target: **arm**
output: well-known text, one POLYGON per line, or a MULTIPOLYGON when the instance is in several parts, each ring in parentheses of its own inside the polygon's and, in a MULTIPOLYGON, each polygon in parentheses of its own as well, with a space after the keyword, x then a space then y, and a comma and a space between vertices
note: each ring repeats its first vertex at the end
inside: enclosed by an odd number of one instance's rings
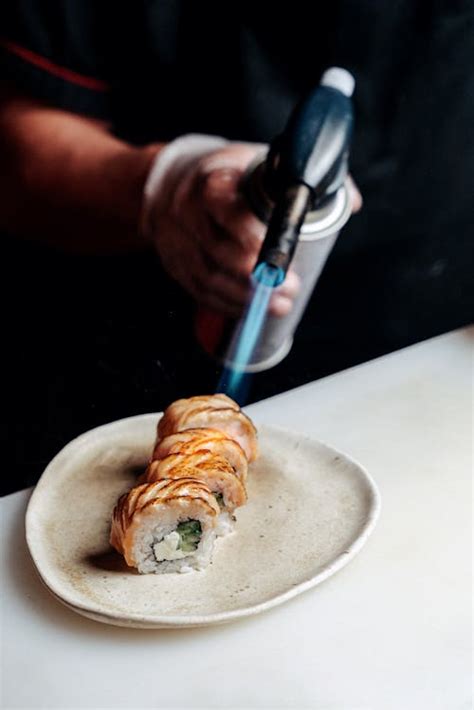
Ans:
POLYGON ((142 248, 146 243, 139 231, 143 187, 150 165, 161 146, 151 145, 140 149, 111 136, 105 123, 54 108, 4 91, 0 104, 0 230, 35 238, 69 251, 99 253, 142 248))
MULTIPOLYGON (((111 136, 105 123, 47 106, 23 97, 8 94, 0 103, 0 230, 35 238, 67 251, 79 253, 106 253, 144 248, 147 243, 153 243, 165 268, 200 304, 237 316, 247 301, 250 276, 266 229, 249 210, 238 189, 239 180, 256 152, 253 147, 237 144, 214 152, 207 158, 197 161, 177 185, 172 184, 155 196, 153 228, 145 237, 141 229, 143 190, 151 165, 164 144, 154 144, 139 149, 111 136)), ((275 292, 271 306, 274 313, 285 314, 291 307, 291 300, 298 287, 296 276, 289 271, 287 279, 275 292)))
POLYGON ((197 161, 192 171, 176 186, 172 181, 155 197, 157 214, 153 230, 145 236, 140 228, 144 185, 152 163, 162 146, 157 144, 136 148, 110 135, 106 123, 48 106, 28 98, 6 93, 0 104, 0 230, 37 239, 64 250, 79 253, 108 253, 146 247, 146 243, 154 243, 166 270, 201 303, 229 312, 239 312, 247 297, 249 276, 263 235, 263 226, 250 214, 237 194, 237 181, 255 153, 249 148, 216 151, 216 155, 224 154, 224 165, 231 171, 213 171, 205 161, 197 161))

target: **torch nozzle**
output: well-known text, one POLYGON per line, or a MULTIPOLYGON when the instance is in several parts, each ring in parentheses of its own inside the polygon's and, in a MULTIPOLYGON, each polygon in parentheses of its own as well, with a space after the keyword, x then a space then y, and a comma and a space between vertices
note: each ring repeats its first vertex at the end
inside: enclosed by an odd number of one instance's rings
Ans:
POLYGON ((306 215, 311 199, 311 189, 302 183, 286 190, 272 212, 264 242, 260 251, 258 262, 253 275, 257 275, 260 265, 265 264, 279 270, 281 274, 281 278, 276 285, 282 282, 290 264, 298 242, 300 231, 306 215))
POLYGON ((259 262, 255 268, 252 276, 255 282, 264 286, 272 288, 278 287, 285 279, 285 272, 282 268, 266 262, 259 262))

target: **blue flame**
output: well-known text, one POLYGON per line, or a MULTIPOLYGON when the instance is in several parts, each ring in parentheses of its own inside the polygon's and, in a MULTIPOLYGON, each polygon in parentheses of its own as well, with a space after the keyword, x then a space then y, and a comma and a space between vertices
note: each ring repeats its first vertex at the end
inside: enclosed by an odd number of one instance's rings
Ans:
POLYGON ((216 391, 224 393, 231 397, 241 404, 247 393, 249 378, 245 371, 250 362, 255 349, 258 343, 264 324, 272 291, 283 282, 285 275, 283 269, 263 262, 257 266, 252 276, 253 288, 251 299, 243 315, 238 323, 228 350, 225 357, 227 363, 222 372, 216 391))

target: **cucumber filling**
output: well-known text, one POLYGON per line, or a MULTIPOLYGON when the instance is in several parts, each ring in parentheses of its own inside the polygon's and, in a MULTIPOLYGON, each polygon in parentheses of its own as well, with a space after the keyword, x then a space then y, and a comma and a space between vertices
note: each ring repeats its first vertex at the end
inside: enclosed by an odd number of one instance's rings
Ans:
POLYGON ((178 525, 176 531, 180 537, 179 549, 185 552, 192 552, 196 550, 201 538, 202 531, 200 522, 196 520, 188 520, 178 525))
POLYGON ((181 559, 197 549, 201 537, 202 531, 200 522, 196 520, 189 520, 179 524, 176 529, 167 535, 160 541, 152 545, 153 552, 156 560, 159 562, 166 560, 172 560, 181 559))

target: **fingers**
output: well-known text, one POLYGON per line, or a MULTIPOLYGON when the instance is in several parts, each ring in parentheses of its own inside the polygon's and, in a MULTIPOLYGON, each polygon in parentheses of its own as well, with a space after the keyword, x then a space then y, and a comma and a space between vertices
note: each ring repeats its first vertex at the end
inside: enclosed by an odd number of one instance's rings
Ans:
MULTIPOLYGON (((238 317, 242 315, 252 296, 253 290, 250 286, 250 282, 242 283, 236 281, 219 272, 214 272, 209 275, 207 283, 201 282, 199 290, 200 298, 205 299, 206 305, 217 304, 219 309, 234 317, 238 317)), ((295 298, 300 290, 300 279, 294 271, 289 271, 285 280, 272 294, 269 304, 269 314, 281 318, 291 312, 295 298)))
POLYGON ((278 317, 283 317, 287 315, 291 312, 293 305, 293 301, 291 298, 287 298, 281 295, 274 294, 271 299, 269 306, 269 314, 278 317))
POLYGON ((162 228, 166 233, 166 240, 161 240, 159 252, 164 267, 172 277, 192 295, 196 301, 229 315, 236 317, 240 315, 248 301, 250 292, 250 279, 236 279, 219 269, 209 260, 201 249, 194 234, 183 227, 177 228, 173 222, 162 221, 162 228), (179 244, 179 249, 174 248, 179 244))
POLYGON ((352 212, 357 213, 361 209, 363 204, 363 200, 361 194, 353 180, 349 174, 347 177, 347 182, 349 194, 352 204, 352 212))
MULTIPOLYGON (((199 303, 234 317, 240 316, 248 303, 251 293, 250 276, 255 266, 264 237, 266 228, 249 209, 241 193, 241 180, 249 164, 262 147, 240 145, 217 151, 202 161, 182 179, 175 189, 166 211, 159 214, 155 242, 165 268, 199 303)), ((269 306, 270 313, 279 316, 287 315, 299 288, 299 278, 290 269, 284 282, 273 292, 269 306)))
POLYGON ((204 208, 215 224, 219 226, 229 238, 248 252, 257 252, 265 235, 265 226, 250 210, 240 191, 240 186, 243 172, 236 169, 220 169, 208 174, 203 180, 201 187, 201 194, 204 208))
MULTIPOLYGON (((206 239, 202 240, 201 245, 210 263, 212 263, 215 269, 221 270, 230 276, 238 280, 248 280, 254 268, 257 258, 259 250, 255 249, 248 251, 239 244, 233 241, 216 225, 208 222, 207 227, 208 235, 206 239)), ((199 234, 201 239, 206 230, 204 230, 199 234)))
POLYGON ((240 192, 240 183, 249 158, 256 151, 247 149, 238 152, 237 165, 225 165, 220 156, 231 151, 219 151, 214 155, 213 162, 201 163, 196 174, 190 173, 175 190, 171 205, 174 218, 194 233, 202 249, 216 266, 235 278, 248 278, 253 270, 265 233, 265 227, 249 209, 240 192))
POLYGON ((236 170, 220 169, 208 175, 201 185, 201 197, 208 223, 201 227, 201 246, 217 268, 236 280, 248 279, 254 268, 265 234, 265 227, 249 209, 239 191, 242 173, 236 170))
POLYGON ((210 270, 205 278, 201 283, 201 289, 204 296, 208 297, 212 294, 216 294, 222 300, 227 302, 230 307, 237 311, 241 312, 248 302, 251 294, 251 284, 250 280, 237 280, 222 271, 210 270))
POLYGON ((200 162, 199 168, 202 175, 224 168, 233 168, 238 170, 242 173, 246 171, 251 163, 259 156, 264 156, 269 148, 265 144, 250 143, 234 143, 221 149, 202 159, 200 162))
POLYGON ((294 299, 300 290, 300 286, 301 282, 299 277, 294 270, 290 268, 287 273, 285 279, 282 284, 275 289, 275 295, 279 295, 287 298, 294 299))
POLYGON ((292 309, 294 300, 299 292, 301 284, 298 275, 291 268, 287 273, 285 280, 273 293, 269 304, 269 314, 279 317, 285 317, 292 309))
MULTIPOLYGON (((214 264, 198 246, 194 235, 181 227, 178 231, 171 221, 162 221, 162 228, 168 238, 161 244, 160 253, 163 265, 170 275, 192 295, 197 302, 236 319, 241 316, 249 302, 252 294, 251 281, 247 278, 237 279, 221 269, 217 269, 214 264), (179 251, 167 248, 170 243, 180 245, 179 251)), ((299 277, 290 269, 284 282, 273 292, 269 306, 269 313, 280 317, 289 313, 300 286, 299 277)))

